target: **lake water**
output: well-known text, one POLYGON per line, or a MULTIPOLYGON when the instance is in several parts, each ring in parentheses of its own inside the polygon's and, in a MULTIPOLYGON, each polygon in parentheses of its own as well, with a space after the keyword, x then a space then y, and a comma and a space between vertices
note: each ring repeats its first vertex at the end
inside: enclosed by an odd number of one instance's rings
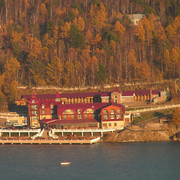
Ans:
POLYGON ((176 142, 162 142, 160 143, 126 143, 116 144, 106 143, 90 145, 0 145, 0 179, 5 180, 58 180, 122 180, 180 180, 180 143, 176 142), (70 166, 60 166, 59 162, 65 160, 73 162, 70 166))

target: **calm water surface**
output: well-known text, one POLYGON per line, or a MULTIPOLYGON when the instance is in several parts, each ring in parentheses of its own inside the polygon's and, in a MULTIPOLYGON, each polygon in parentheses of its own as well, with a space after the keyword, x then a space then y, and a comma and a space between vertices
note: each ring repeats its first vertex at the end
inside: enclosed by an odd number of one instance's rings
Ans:
POLYGON ((42 180, 108 180, 157 180, 180 180, 180 143, 167 142, 165 143, 144 143, 110 144, 80 145, 0 145, 0 180, 42 180), (70 166, 60 166, 59 162, 65 160, 73 162, 70 166))

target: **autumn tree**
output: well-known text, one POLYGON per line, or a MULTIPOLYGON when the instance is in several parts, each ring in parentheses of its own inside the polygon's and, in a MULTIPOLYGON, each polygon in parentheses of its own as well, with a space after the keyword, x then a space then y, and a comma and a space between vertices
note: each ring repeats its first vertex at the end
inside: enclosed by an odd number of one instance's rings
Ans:
POLYGON ((142 59, 144 59, 144 49, 145 35, 145 30, 141 21, 140 21, 138 26, 137 26, 135 30, 135 34, 138 40, 139 46, 139 57, 141 63, 142 59))
POLYGON ((48 84, 57 85, 55 86, 61 85, 61 80, 62 76, 61 75, 63 70, 63 66, 61 61, 59 57, 56 56, 58 55, 54 55, 50 63, 47 64, 47 80, 48 84))
POLYGON ((26 66, 28 69, 28 83, 30 87, 32 85, 30 84, 37 85, 45 85, 45 70, 44 72, 45 67, 45 63, 43 62, 42 61, 42 46, 41 41, 40 41, 36 38, 34 38, 32 46, 32 48, 29 53, 27 57, 27 62, 26 66))
POLYGON ((92 24, 98 33, 106 24, 107 18, 107 11, 103 3, 99 3, 101 4, 98 7, 95 3, 95 5, 91 4, 90 12, 89 13, 92 24))
POLYGON ((132 81, 137 80, 137 74, 136 76, 137 73, 138 63, 135 56, 135 51, 133 50, 129 52, 128 55, 128 68, 127 66, 128 70, 128 76, 130 81, 132 81))
POLYGON ((12 57, 7 61, 6 62, 5 66, 4 79, 4 90, 3 90, 4 92, 7 96, 9 104, 12 104, 15 100, 16 99, 18 94, 17 90, 18 82, 18 74, 20 66, 20 64, 17 60, 17 59, 12 57))
POLYGON ((137 70, 137 74, 138 78, 141 82, 150 80, 151 71, 150 67, 146 61, 142 61, 144 62, 139 63, 137 70))
POLYGON ((123 34, 126 29, 122 24, 121 25, 119 21, 116 21, 115 25, 114 26, 114 31, 119 32, 121 34, 123 34))

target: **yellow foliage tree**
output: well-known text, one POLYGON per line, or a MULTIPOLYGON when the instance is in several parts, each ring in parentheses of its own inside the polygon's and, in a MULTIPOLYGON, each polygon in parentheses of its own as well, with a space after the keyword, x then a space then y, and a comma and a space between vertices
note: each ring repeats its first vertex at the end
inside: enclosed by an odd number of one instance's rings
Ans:
POLYGON ((92 38, 92 34, 90 30, 88 29, 85 35, 85 39, 86 43, 90 44, 90 41, 91 43, 93 36, 92 38))
POLYGON ((132 80, 136 80, 137 76, 136 78, 137 71, 136 73, 138 67, 138 63, 135 56, 135 52, 136 51, 132 50, 128 53, 128 74, 130 81, 132 80))
POLYGON ((77 27, 78 27, 80 31, 84 31, 85 25, 85 23, 82 17, 80 15, 77 20, 77 27))
POLYGON ((95 45, 100 42, 102 38, 101 38, 100 34, 96 34, 95 38, 91 41, 93 45, 95 45))
POLYGON ((51 62, 52 63, 48 63, 47 68, 47 80, 49 84, 52 84, 58 86, 56 85, 60 85, 60 83, 62 76, 61 78, 61 74, 63 70, 63 68, 62 63, 59 57, 55 56, 54 56, 51 62))
POLYGON ((114 31, 119 32, 122 34, 123 34, 126 29, 122 24, 121 25, 119 21, 116 21, 115 25, 114 26, 114 31))
POLYGON ((18 82, 18 72, 20 68, 20 64, 16 58, 11 57, 8 61, 7 60, 5 64, 4 81, 4 91, 7 96, 8 100, 8 101, 10 104, 14 102, 16 98, 18 93, 17 88, 18 84, 17 80, 18 82))
POLYGON ((153 13, 151 13, 148 18, 149 21, 151 26, 152 31, 156 30, 155 29, 156 18, 155 17, 153 13))
POLYGON ((176 29, 171 25, 170 25, 166 28, 166 32, 169 39, 171 39, 175 38, 176 33, 176 29))
POLYGON ((61 26, 61 30, 60 37, 63 38, 68 38, 69 37, 69 33, 71 25, 71 23, 69 22, 65 22, 64 26, 61 26))
POLYGON ((179 16, 175 17, 175 18, 173 22, 173 28, 174 26, 176 33, 179 28, 180 30, 180 16, 179 16))
POLYGON ((19 33, 16 31, 12 31, 12 42, 18 43, 22 44, 23 42, 23 33, 19 33))
POLYGON ((8 61, 6 61, 5 66, 5 70, 4 74, 5 76, 5 80, 6 84, 8 82, 12 83, 10 82, 14 81, 18 81, 18 72, 20 68, 20 64, 18 60, 15 58, 11 57, 8 61))
POLYGON ((153 29, 151 24, 150 23, 150 22, 146 17, 145 15, 142 21, 145 32, 145 38, 148 44, 149 45, 152 41, 152 31, 153 29))
POLYGON ((93 25, 98 32, 106 25, 107 17, 107 12, 105 7, 102 2, 101 4, 100 2, 100 6, 98 7, 95 5, 91 5, 90 11, 89 15, 93 25))
POLYGON ((155 28, 155 36, 157 36, 158 42, 160 42, 166 39, 166 36, 165 31, 161 23, 162 22, 157 22, 155 28))
POLYGON ((138 38, 140 41, 144 42, 145 40, 145 30, 141 21, 140 21, 138 26, 136 26, 135 33, 135 34, 138 38))
POLYGON ((144 62, 139 63, 137 70, 138 78, 142 81, 146 81, 150 80, 151 71, 150 67, 146 61, 142 61, 144 62))

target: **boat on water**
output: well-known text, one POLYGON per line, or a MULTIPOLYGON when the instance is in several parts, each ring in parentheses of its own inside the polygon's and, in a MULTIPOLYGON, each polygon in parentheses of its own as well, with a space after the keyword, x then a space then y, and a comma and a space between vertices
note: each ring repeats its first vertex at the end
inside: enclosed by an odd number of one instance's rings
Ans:
POLYGON ((60 165, 70 165, 71 163, 72 162, 68 162, 65 160, 64 162, 60 162, 60 165))

